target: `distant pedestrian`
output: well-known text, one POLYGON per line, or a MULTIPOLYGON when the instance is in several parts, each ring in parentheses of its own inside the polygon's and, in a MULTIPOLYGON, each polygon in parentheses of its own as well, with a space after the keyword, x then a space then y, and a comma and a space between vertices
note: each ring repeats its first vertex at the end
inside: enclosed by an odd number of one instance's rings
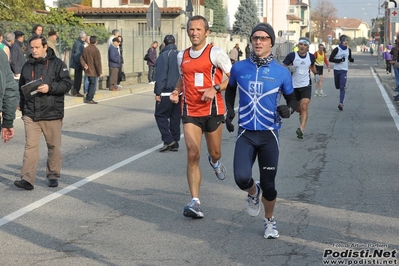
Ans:
POLYGON ((238 61, 239 61, 239 53, 240 51, 238 43, 230 50, 229 55, 229 57, 231 61, 232 65, 233 64, 238 61))
POLYGON ((348 46, 348 37, 345 35, 340 35, 340 44, 332 52, 329 58, 329 62, 334 62, 334 81, 336 89, 340 90, 340 93, 338 109, 343 112, 344 101, 345 99, 345 93, 347 81, 348 62, 354 62, 354 59, 352 57, 351 50, 348 46))
POLYGON ((98 104, 94 99, 98 78, 102 77, 102 72, 101 55, 99 49, 96 47, 97 43, 97 36, 90 36, 90 44, 84 49, 80 60, 83 67, 89 83, 88 87, 88 91, 85 97, 86 97, 84 102, 90 104, 98 104))
POLYGON ((26 61, 25 56, 23 52, 24 33, 21 31, 15 31, 14 33, 15 37, 15 41, 11 48, 12 57, 10 63, 11 69, 14 74, 14 79, 19 80, 22 68, 26 61))
POLYGON ((147 64, 149 69, 148 70, 148 78, 149 84, 155 84, 155 74, 156 68, 157 52, 156 50, 158 46, 158 42, 156 41, 154 41, 151 46, 147 51, 148 57, 147 64))
POLYGON ((399 33, 396 37, 395 44, 392 48, 390 54, 392 55, 392 59, 390 62, 392 65, 394 71, 395 79, 395 83, 396 89, 398 93, 394 98, 395 101, 399 101, 399 67, 398 69, 399 61, 399 33))
POLYGON ((173 35, 166 35, 163 42, 165 46, 158 58, 156 64, 156 70, 155 78, 156 82, 154 88, 155 98, 156 102, 155 109, 155 119, 161 134, 161 138, 164 144, 159 151, 162 152, 169 150, 178 152, 180 136, 180 127, 181 115, 180 100, 176 103, 172 103, 169 98, 170 95, 175 88, 180 76, 179 71, 179 67, 177 61, 177 55, 179 52, 175 43, 175 39, 173 35))
POLYGON ((370 47, 370 51, 369 49, 370 53, 370 55, 373 56, 374 51, 372 47, 370 47))
POLYGON ((118 37, 115 37, 112 41, 112 45, 109 47, 108 52, 108 56, 109 76, 109 90, 113 91, 117 91, 120 90, 117 85, 117 82, 119 70, 121 66, 121 57, 119 49, 119 44, 120 42, 118 37))
POLYGON ((119 50, 121 58, 121 67, 119 69, 117 83, 117 87, 118 89, 122 89, 122 86, 119 84, 123 81, 123 77, 122 76, 124 75, 123 68, 124 61, 123 52, 123 37, 119 35, 117 38, 118 38, 120 42, 119 43, 119 50))
POLYGON ((27 47, 26 56, 28 58, 31 52, 30 50, 29 43, 30 39, 36 36, 42 36, 43 34, 43 26, 41 24, 37 24, 33 26, 32 30, 31 34, 32 33, 30 37, 29 37, 27 41, 28 43, 27 47))
POLYGON ((48 47, 52 48, 56 56, 59 57, 59 54, 56 47, 56 43, 58 36, 57 32, 54 30, 52 30, 48 32, 48 36, 47 41, 48 47))
POLYGON ((392 56, 390 52, 391 52, 392 46, 392 45, 390 42, 386 47, 386 49, 384 53, 385 60, 386 64, 386 72, 387 74, 391 74, 392 68, 392 66, 390 62, 392 60, 392 56))
POLYGON ((108 49, 113 43, 113 39, 119 37, 120 35, 120 31, 118 29, 114 29, 111 34, 112 34, 108 39, 107 43, 108 49))
POLYGON ((83 52, 85 40, 86 40, 86 34, 83 30, 79 34, 79 36, 72 46, 70 62, 70 67, 74 69, 74 82, 72 91, 72 95, 78 97, 84 97, 84 95, 80 93, 80 91, 82 83, 82 76, 83 68, 80 62, 80 58, 83 52))
POLYGON ((247 60, 250 56, 251 52, 250 44, 247 44, 246 48, 245 49, 245 56, 247 60))
POLYGON ((318 47, 318 51, 314 53, 316 69, 318 74, 320 78, 319 82, 314 85, 316 85, 315 92, 314 96, 318 96, 325 97, 326 95, 323 91, 323 73, 324 65, 326 65, 328 70, 328 72, 330 72, 330 68, 325 50, 325 49, 324 45, 320 43, 318 47))

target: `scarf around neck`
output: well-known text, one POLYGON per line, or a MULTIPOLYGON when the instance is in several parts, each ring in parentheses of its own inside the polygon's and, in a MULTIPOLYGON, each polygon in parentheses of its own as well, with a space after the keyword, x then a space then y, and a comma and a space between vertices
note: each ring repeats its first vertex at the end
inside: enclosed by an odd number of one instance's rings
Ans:
POLYGON ((264 58, 260 58, 255 55, 254 51, 251 51, 250 57, 250 61, 257 65, 257 67, 270 64, 270 63, 273 59, 273 55, 272 53, 268 56, 264 58))

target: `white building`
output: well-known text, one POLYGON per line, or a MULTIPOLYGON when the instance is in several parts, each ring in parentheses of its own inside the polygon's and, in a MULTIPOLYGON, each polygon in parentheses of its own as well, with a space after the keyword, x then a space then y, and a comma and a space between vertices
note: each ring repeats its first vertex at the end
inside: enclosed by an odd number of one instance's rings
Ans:
POLYGON ((45 5, 47 10, 49 10, 49 7, 53 8, 57 8, 58 6, 58 0, 45 0, 45 5))

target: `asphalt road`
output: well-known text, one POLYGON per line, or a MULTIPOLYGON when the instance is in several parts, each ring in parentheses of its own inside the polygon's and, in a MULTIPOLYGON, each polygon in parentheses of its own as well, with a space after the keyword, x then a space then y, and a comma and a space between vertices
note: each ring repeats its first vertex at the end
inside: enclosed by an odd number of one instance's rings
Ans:
MULTIPOLYGON (((46 147, 42 139, 37 181, 34 191, 25 191, 14 187, 13 183, 19 176, 22 160, 24 141, 23 123, 19 118, 16 122, 16 136, 10 143, 1 144, 0 191, 0 265, 135 265, 139 266, 166 265, 330 265, 333 259, 341 260, 345 263, 375 265, 392 259, 391 265, 399 265, 396 252, 399 248, 398 233, 399 226, 398 137, 399 119, 395 107, 370 67, 376 59, 365 55, 355 55, 355 63, 350 65, 347 94, 344 111, 338 111, 338 91, 333 87, 332 72, 325 73, 324 89, 328 97, 313 97, 310 106, 310 116, 303 140, 296 139, 295 131, 299 124, 297 113, 284 122, 280 137, 281 144, 279 168, 277 178, 278 201, 274 212, 281 238, 274 240, 263 239, 262 210, 258 217, 250 217, 245 210, 246 194, 237 188, 232 175, 232 167, 235 133, 223 132, 222 160, 228 169, 229 177, 223 181, 218 180, 207 162, 205 144, 202 151, 201 166, 203 178, 200 197, 205 218, 197 221, 182 216, 183 208, 190 199, 185 173, 186 153, 183 138, 179 152, 157 152, 161 145, 160 136, 154 120, 154 97, 151 90, 102 101, 97 105, 79 105, 66 108, 63 130, 63 169, 59 188, 47 188, 45 179, 46 147), (385 258, 378 258, 379 250, 387 252, 385 258)), ((259 178, 255 162, 254 177, 259 178)))

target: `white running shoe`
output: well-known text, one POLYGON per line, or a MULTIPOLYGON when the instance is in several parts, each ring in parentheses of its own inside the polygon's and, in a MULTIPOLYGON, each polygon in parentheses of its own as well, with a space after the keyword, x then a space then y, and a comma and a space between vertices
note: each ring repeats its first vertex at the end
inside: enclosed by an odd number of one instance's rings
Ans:
POLYGON ((266 219, 268 218, 264 218, 264 238, 269 239, 274 239, 279 237, 279 234, 277 230, 276 222, 273 216, 272 218, 266 219))
POLYGON ((260 211, 261 206, 260 197, 262 195, 262 191, 259 184, 259 181, 255 181, 255 184, 257 188, 258 193, 257 194, 255 197, 253 197, 248 194, 247 199, 246 206, 247 212, 249 215, 254 217, 258 215, 260 211))
POLYGON ((212 163, 212 159, 210 155, 208 153, 208 160, 210 164, 214 170, 216 175, 219 180, 224 180, 226 178, 227 174, 227 172, 225 167, 219 160, 216 165, 215 167, 212 163))

